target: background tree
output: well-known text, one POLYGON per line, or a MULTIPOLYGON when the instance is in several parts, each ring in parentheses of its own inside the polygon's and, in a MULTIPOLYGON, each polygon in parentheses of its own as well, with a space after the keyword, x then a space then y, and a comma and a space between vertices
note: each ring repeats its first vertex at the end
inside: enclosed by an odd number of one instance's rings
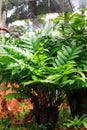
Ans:
POLYGON ((2 0, 0 0, 0 23, 1 25, 2 13, 2 0))

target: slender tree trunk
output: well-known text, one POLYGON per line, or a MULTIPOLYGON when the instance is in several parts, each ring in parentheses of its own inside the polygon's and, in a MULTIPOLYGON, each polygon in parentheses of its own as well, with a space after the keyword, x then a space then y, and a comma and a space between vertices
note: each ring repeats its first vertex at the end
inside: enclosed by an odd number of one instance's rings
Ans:
POLYGON ((0 0, 0 24, 2 24, 2 0, 0 0))
MULTIPOLYGON (((5 27, 6 25, 6 11, 3 11, 2 13, 2 4, 3 0, 0 0, 0 25, 5 27)), ((4 37, 5 33, 4 31, 1 31, 1 36, 4 37)))
POLYGON ((5 26, 6 26, 6 11, 3 11, 2 16, 2 25, 5 26))
POLYGON ((36 4, 36 0, 32 0, 34 1, 30 1, 28 2, 30 9, 32 17, 31 15, 32 18, 33 16, 33 18, 37 16, 37 9, 36 4))

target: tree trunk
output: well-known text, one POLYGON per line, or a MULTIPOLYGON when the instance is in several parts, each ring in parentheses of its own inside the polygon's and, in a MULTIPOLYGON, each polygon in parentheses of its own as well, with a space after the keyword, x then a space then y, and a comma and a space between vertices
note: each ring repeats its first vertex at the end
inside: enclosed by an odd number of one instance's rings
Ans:
POLYGON ((36 4, 36 0, 32 0, 34 1, 29 1, 28 3, 31 13, 31 17, 33 17, 33 18, 37 16, 37 9, 36 4))
POLYGON ((58 112, 59 114, 58 106, 61 102, 59 98, 57 101, 57 105, 56 102, 52 104, 52 103, 49 102, 48 97, 44 92, 41 91, 37 94, 39 95, 33 96, 32 100, 34 104, 34 110, 33 110, 37 124, 40 125, 40 124, 47 125, 48 123, 47 130, 54 130, 55 127, 57 123, 58 119, 58 112))
POLYGON ((72 116, 75 117, 77 114, 80 118, 83 114, 87 114, 87 88, 82 88, 80 89, 74 90, 71 92, 67 93, 68 100, 70 107, 72 116))
MULTIPOLYGON (((0 0, 0 25, 5 27, 6 25, 6 11, 3 11, 2 13, 2 4, 3 0, 0 0)), ((1 32, 1 36, 4 37, 5 33, 4 31, 0 31, 1 32)))
POLYGON ((0 0, 0 24, 2 24, 2 0, 0 0))
POLYGON ((6 11, 3 11, 2 16, 2 24, 5 28, 6 24, 6 11))

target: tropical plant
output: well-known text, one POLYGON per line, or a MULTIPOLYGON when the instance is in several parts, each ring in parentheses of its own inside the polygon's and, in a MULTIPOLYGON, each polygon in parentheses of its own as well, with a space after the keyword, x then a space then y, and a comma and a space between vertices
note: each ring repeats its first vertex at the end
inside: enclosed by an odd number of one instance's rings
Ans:
MULTIPOLYGON (((76 57, 74 57, 73 61, 74 60, 78 69, 81 69, 84 73, 86 77, 87 75, 87 58, 86 60, 87 52, 87 23, 87 19, 85 14, 85 10, 87 10, 87 9, 83 9, 82 12, 82 14, 74 13, 67 13, 63 16, 60 16, 57 20, 56 18, 55 22, 57 25, 57 27, 61 35, 60 35, 61 37, 60 38, 62 42, 61 41, 62 46, 64 46, 61 52, 63 52, 63 51, 68 45, 70 49, 68 49, 69 51, 72 47, 71 43, 74 42, 76 44, 76 48, 81 47, 83 48, 81 50, 80 48, 80 53, 76 55, 78 56, 76 57)), ((72 85, 68 85, 70 86, 66 87, 68 91, 67 94, 68 100, 70 104, 71 110, 73 116, 78 115, 80 116, 86 113, 86 98, 87 100, 86 94, 87 90, 86 88, 87 84, 86 82, 83 86, 81 82, 80 82, 76 84, 76 83, 70 80, 70 81, 72 85), (72 90, 70 92, 70 89, 67 87, 69 87, 71 86, 72 90), (81 106, 85 106, 84 108, 81 106)), ((64 60, 67 56, 63 53, 64 55, 61 54, 61 59, 60 57, 60 53, 58 56, 61 61, 62 65, 64 61, 64 60)), ((70 56, 69 54, 69 58, 73 56, 72 55, 70 56)), ((69 81, 65 81, 66 84, 69 81)), ((79 52, 78 49, 76 53, 77 53, 79 52)), ((58 63, 59 65, 59 62, 58 63)))
MULTIPOLYGON (((75 62, 66 62, 66 63, 59 66, 58 66, 56 61, 58 60, 57 57, 49 57, 49 55, 47 55, 47 49, 43 48, 43 45, 37 41, 34 43, 29 42, 28 39, 25 39, 22 44, 14 45, 15 44, 8 46, 9 45, 4 45, 0 46, 4 49, 4 51, 0 57, 0 63, 2 67, 0 69, 2 77, 2 81, 7 82, 9 81, 18 83, 20 87, 15 90, 19 93, 14 93, 13 95, 17 97, 21 96, 22 98, 25 97, 31 97, 31 95, 33 95, 32 99, 35 105, 35 110, 37 110, 40 114, 40 110, 45 110, 45 114, 46 116, 47 114, 46 113, 49 113, 48 118, 49 118, 47 122, 49 122, 54 125, 55 125, 56 122, 58 118, 57 115, 58 114, 57 105, 59 105, 60 101, 59 93, 58 92, 68 84, 72 84, 71 85, 76 82, 82 82, 83 85, 85 82, 85 76, 81 71, 76 68, 75 62), (51 113, 46 111, 52 111, 52 107, 54 111, 55 109, 56 115, 52 113, 54 119, 49 119, 53 117, 51 117, 51 113), (47 105, 50 103, 50 106, 47 105), (46 94, 43 93, 44 91, 46 94), (44 103, 42 102, 43 99, 44 103), (58 91, 57 93, 55 92, 58 91)), ((41 116, 43 117, 40 120, 40 122, 36 121, 39 123, 46 123, 47 118, 46 120, 42 120, 41 120, 42 119, 44 119, 41 112, 41 116)), ((81 52, 79 51, 76 55, 81 52)), ((39 118, 36 119, 38 120, 40 119, 39 118)))
MULTIPOLYGON (((83 30, 84 22, 81 26, 80 30, 79 30, 79 26, 77 29, 78 33, 73 31, 73 33, 68 33, 72 29, 70 22, 74 26, 74 23, 73 23, 69 21, 66 25, 66 19, 64 19, 64 24, 59 24, 60 28, 61 36, 57 37, 58 41, 58 43, 56 39, 57 46, 53 40, 57 38, 55 37, 50 37, 51 40, 49 40, 49 35, 44 34, 46 35, 44 37, 37 34, 37 35, 32 38, 25 38, 19 41, 16 40, 16 41, 12 43, 8 43, 8 45, 1 45, 0 66, 0 74, 2 75, 2 79, 1 82, 3 81, 7 83, 9 81, 18 83, 20 87, 16 89, 17 93, 13 95, 17 97, 21 96, 22 97, 32 97, 34 104, 38 109, 39 110, 37 113, 41 111, 46 110, 44 114, 41 114, 42 118, 41 119, 39 114, 38 123, 38 124, 51 122, 51 128, 54 127, 57 121, 57 118, 54 113, 53 117, 48 114, 48 120, 46 117, 47 113, 53 113, 52 112, 52 110, 56 111, 56 116, 58 113, 57 105, 61 104, 60 103, 60 91, 64 91, 64 90, 69 92, 75 89, 81 88, 87 86, 87 82, 86 73, 87 71, 86 66, 87 62, 86 61, 83 63, 85 56, 87 52, 84 51, 86 47, 86 43, 85 39, 86 35, 85 26, 83 30), (81 28, 83 31, 83 35, 82 36, 80 41, 79 35, 80 37, 79 32, 81 33, 81 28), (44 96, 44 102, 46 103, 41 102, 44 96), (50 53, 50 49, 51 51, 53 53, 50 53), (83 42, 84 40, 84 44, 82 44, 83 42), (41 109, 44 108, 43 110, 41 109)), ((83 17, 82 16, 73 14, 71 18, 74 17, 78 19, 78 17, 81 21, 83 17)))
MULTIPOLYGON (((74 58, 78 58, 78 54, 80 54, 82 50, 82 46, 78 47, 76 45, 74 42, 71 45, 71 47, 67 46, 63 46, 57 53, 58 53, 57 56, 53 57, 51 57, 46 53, 50 50, 48 50, 43 47, 43 43, 39 43, 39 39, 33 43, 32 43, 27 39, 17 45, 2 45, 3 50, 4 48, 4 53, 0 56, 1 70, 0 68, 2 76, 4 79, 5 80, 14 82, 14 81, 18 83, 21 87, 20 89, 27 88, 23 90, 27 92, 28 92, 27 89, 35 88, 35 85, 38 84, 42 86, 48 86, 52 87, 53 89, 55 88, 51 86, 57 86, 59 83, 61 87, 62 87, 69 83, 72 85, 75 82, 79 81, 83 83, 83 85, 86 79, 85 75, 82 72, 81 67, 79 70, 74 60, 76 59, 74 58), (27 87, 25 86, 29 86, 27 87), (4 73, 5 72, 7 73, 4 73), (71 75, 72 74, 74 75, 71 75)), ((45 90, 49 88, 50 87, 46 87, 45 90)), ((39 88, 40 90, 40 87, 39 88)), ((41 88, 42 90, 42 87, 41 88)), ((43 88, 44 90, 44 87, 43 88)))

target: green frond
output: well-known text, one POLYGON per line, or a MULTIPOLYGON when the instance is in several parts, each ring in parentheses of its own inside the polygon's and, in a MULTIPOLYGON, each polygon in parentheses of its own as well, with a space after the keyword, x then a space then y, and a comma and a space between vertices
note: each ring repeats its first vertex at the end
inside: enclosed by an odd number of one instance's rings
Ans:
POLYGON ((34 51, 33 45, 33 41, 32 41, 28 38, 22 38, 17 45, 18 46, 23 50, 28 50, 28 52, 33 53, 34 51))
POLYGON ((38 51, 39 47, 41 46, 39 38, 37 37, 38 38, 34 38, 33 40, 29 38, 22 38, 20 43, 17 45, 21 46, 19 47, 25 50, 27 50, 31 53, 33 53, 37 51, 38 51))
POLYGON ((75 61, 76 59, 77 57, 78 59, 80 52, 81 54, 82 48, 82 46, 78 46, 74 45, 75 46, 72 45, 70 46, 63 46, 61 50, 59 50, 56 58, 55 57, 55 61, 54 65, 57 66, 63 65, 68 63, 69 62, 75 61))
MULTIPOLYGON (((14 45, 6 46, 8 45, 3 45, 3 47, 7 54, 8 54, 18 59, 25 59, 26 58, 27 59, 31 57, 32 56, 32 52, 31 54, 28 50, 24 50, 14 45)), ((3 53, 2 52, 2 54, 3 54, 3 53)))

